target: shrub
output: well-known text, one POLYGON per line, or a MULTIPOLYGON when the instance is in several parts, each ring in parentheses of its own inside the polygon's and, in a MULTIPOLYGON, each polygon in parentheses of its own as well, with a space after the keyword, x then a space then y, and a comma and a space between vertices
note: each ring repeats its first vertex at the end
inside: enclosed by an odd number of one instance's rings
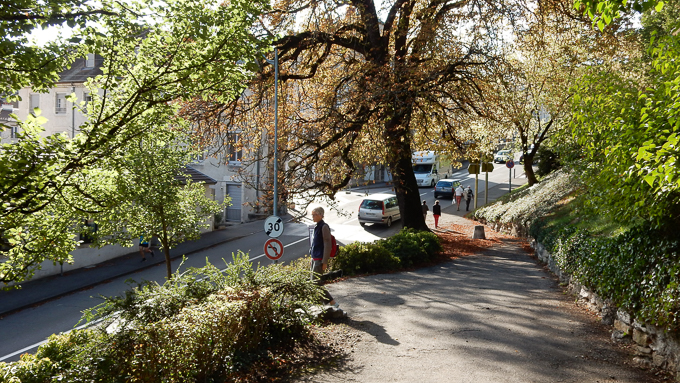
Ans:
POLYGON ((557 153, 551 150, 541 146, 538 151, 536 155, 536 159, 538 163, 536 174, 541 177, 543 177, 560 168, 561 166, 557 153))
POLYGON ((21 356, 19 361, 11 363, 0 362, 0 383, 44 383, 51 382, 56 369, 53 362, 46 358, 37 358, 35 355, 25 354, 21 356))
POLYGON ((333 260, 331 268, 334 270, 342 269, 344 273, 350 275, 381 272, 398 269, 400 265, 400 260, 389 252, 386 248, 378 244, 372 243, 368 243, 354 242, 340 248, 339 252, 333 260))
POLYGON ((564 170, 560 170, 549 175, 539 183, 534 185, 530 188, 524 189, 516 195, 513 196, 513 200, 506 203, 500 201, 476 210, 473 216, 477 219, 482 219, 488 222, 513 223, 519 224, 525 226, 529 226, 531 222, 547 214, 552 208, 559 201, 576 190, 580 185, 576 177, 572 177, 570 173, 564 170))
POLYGON ((151 382, 230 381, 244 372, 277 356, 277 350, 287 349, 307 338, 307 326, 312 319, 309 307, 321 300, 321 289, 310 281, 308 267, 275 265, 253 268, 245 254, 239 252, 223 274, 212 265, 178 274, 165 284, 145 283, 119 297, 107 298, 103 304, 87 311, 84 320, 103 318, 102 323, 95 328, 54 335, 32 355, 24 355, 18 363, 0 364, 0 383, 65 381, 72 382, 151 382))
POLYGON ((380 241, 383 247, 399 259, 402 267, 410 267, 415 264, 426 262, 430 261, 442 248, 438 237, 434 234, 430 232, 418 231, 411 229, 404 229, 392 237, 380 241))
POLYGON ((341 247, 332 264, 332 270, 341 269, 349 275, 365 273, 381 272, 400 269, 432 260, 436 254, 443 250, 439 239, 433 232, 415 231, 411 229, 404 229, 392 237, 372 243, 363 243, 357 242, 341 247))
POLYGON ((531 231, 553 256, 562 270, 572 275, 575 280, 591 289, 604 299, 610 299, 614 304, 630 313, 635 319, 674 331, 680 330, 680 258, 680 243, 677 239, 665 237, 663 232, 651 229, 650 223, 633 227, 622 233, 610 237, 593 235, 585 229, 578 229, 568 223, 550 227, 547 220, 538 220, 531 226, 531 231))

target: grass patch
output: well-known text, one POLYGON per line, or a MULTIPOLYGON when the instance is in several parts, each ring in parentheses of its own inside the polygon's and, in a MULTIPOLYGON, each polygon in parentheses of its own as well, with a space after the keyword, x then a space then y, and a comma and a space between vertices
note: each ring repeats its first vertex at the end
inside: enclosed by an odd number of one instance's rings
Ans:
POLYGON ((568 196, 556 203, 544 219, 544 226, 546 230, 553 230, 568 226, 574 227, 575 229, 587 231, 593 236, 604 237, 610 237, 618 235, 630 229, 630 226, 625 226, 615 222, 603 216, 589 214, 584 208, 584 199, 588 197, 581 194, 573 194, 568 196))

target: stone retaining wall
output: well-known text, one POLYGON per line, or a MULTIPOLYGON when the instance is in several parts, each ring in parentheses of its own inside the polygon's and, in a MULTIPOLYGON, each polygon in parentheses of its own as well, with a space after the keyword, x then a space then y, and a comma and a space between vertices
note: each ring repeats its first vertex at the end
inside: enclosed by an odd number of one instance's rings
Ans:
POLYGON ((596 294, 586 287, 581 285, 560 269, 551 254, 538 242, 532 239, 531 244, 535 251, 538 258, 547 265, 552 272, 557 275, 561 283, 566 284, 571 292, 577 295, 580 301, 587 305, 592 310, 600 315, 603 323, 613 326, 612 331, 612 339, 619 342, 632 343, 636 355, 633 361, 642 368, 656 367, 671 372, 676 378, 676 382, 680 382, 680 339, 677 334, 670 334, 657 327, 632 320, 628 313, 620 310, 608 301, 603 300, 596 294))
MULTIPOLYGON (((635 354, 634 361, 640 368, 649 368, 654 367, 668 371, 675 376, 676 382, 680 382, 680 336, 676 334, 669 334, 662 329, 652 325, 632 320, 630 314, 619 309, 609 301, 603 300, 595 293, 586 287, 573 280, 572 276, 561 270, 552 256, 543 245, 531 239, 531 245, 535 250, 536 255, 559 279, 561 283, 566 285, 569 291, 578 296, 579 301, 601 317, 603 323, 612 326, 612 339, 619 342, 632 344, 635 354)), ((528 237, 528 231, 526 227, 513 223, 503 224, 479 220, 496 231, 503 232, 515 236, 528 237)))

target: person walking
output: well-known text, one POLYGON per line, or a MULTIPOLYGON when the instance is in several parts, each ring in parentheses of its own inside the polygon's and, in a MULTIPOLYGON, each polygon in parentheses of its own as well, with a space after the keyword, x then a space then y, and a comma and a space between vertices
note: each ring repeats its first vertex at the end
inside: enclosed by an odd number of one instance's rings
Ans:
POLYGON ((422 210, 425 220, 427 216, 427 212, 429 211, 429 206, 428 208, 427 204, 425 200, 423 200, 422 206, 422 210))
MULTIPOLYGON (((312 218, 315 224, 311 250, 312 264, 312 278, 317 285, 322 286, 323 282, 321 276, 327 268, 330 257, 332 243, 331 240, 331 233, 330 228, 323 220, 325 213, 323 207, 317 207, 312 210, 312 218)), ((323 303, 333 306, 337 306, 335 301, 327 289, 323 288, 324 292, 323 303)))
POLYGON ((457 206, 457 210, 459 211, 460 209, 460 205, 464 192, 463 186, 459 184, 457 188, 455 190, 455 198, 457 206))
POLYGON ((439 202, 439 200, 436 200, 433 206, 432 210, 435 224, 435 228, 438 228, 438 222, 441 215, 441 206, 439 202))
POLYGON ((466 188, 465 192, 466 204, 466 211, 470 210, 469 209, 470 203, 473 198, 474 198, 474 194, 470 186, 468 185, 466 188))
POLYGON ((142 257, 141 263, 142 262, 146 261, 146 253, 151 253, 152 258, 154 255, 153 250, 151 249, 149 241, 145 239, 143 235, 141 235, 139 241, 139 250, 142 257))

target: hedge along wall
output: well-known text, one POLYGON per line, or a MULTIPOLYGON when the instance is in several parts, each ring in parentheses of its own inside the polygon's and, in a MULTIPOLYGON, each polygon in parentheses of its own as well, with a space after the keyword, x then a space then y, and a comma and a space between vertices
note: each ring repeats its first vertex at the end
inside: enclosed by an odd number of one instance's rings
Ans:
POLYGON ((677 255, 677 251, 665 252, 673 243, 656 244, 647 250, 640 248, 646 241, 637 239, 617 253, 613 252, 599 253, 603 256, 594 255, 599 251, 611 250, 617 242, 629 237, 625 234, 613 239, 609 242, 574 232, 569 237, 553 237, 552 250, 535 240, 531 242, 539 259, 547 264, 563 283, 594 311, 599 312, 604 323, 613 326, 612 339, 635 343, 635 362, 645 369, 654 366, 672 372, 680 381, 680 341, 677 322, 678 303, 676 298, 678 294, 677 274, 677 262, 671 267, 664 269, 664 264, 677 255))
POLYGON ((614 237, 597 237, 568 225, 560 228, 547 228, 546 223, 542 218, 561 200, 578 188, 577 178, 564 171, 558 171, 545 178, 541 183, 523 191, 515 197, 512 202, 494 204, 475 211, 475 218, 486 223, 496 230, 533 238, 537 254, 563 282, 568 283, 571 290, 590 304, 592 308, 601 312, 604 322, 614 326, 613 338, 636 342, 636 361, 644 366, 654 365, 668 370, 680 377, 680 317, 680 245, 677 240, 670 240, 646 227, 637 227, 614 237))

